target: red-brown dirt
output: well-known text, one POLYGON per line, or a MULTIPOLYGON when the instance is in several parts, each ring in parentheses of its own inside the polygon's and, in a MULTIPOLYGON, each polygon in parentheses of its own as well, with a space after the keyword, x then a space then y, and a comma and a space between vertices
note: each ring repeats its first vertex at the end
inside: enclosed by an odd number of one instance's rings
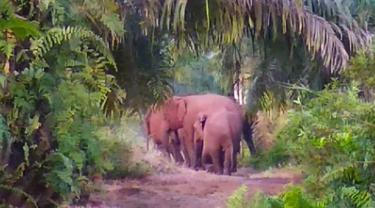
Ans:
POLYGON ((91 195, 89 202, 85 207, 113 207, 136 208, 151 208, 155 207, 166 208, 224 208, 227 198, 237 189, 242 185, 247 185, 249 192, 249 196, 259 191, 272 195, 279 194, 288 183, 297 183, 301 180, 299 174, 291 171, 283 170, 275 170, 259 173, 247 168, 241 168, 234 176, 224 176, 216 175, 202 171, 196 171, 181 167, 177 167, 173 173, 167 173, 155 174, 142 179, 120 180, 105 181, 101 188, 102 191, 91 195))

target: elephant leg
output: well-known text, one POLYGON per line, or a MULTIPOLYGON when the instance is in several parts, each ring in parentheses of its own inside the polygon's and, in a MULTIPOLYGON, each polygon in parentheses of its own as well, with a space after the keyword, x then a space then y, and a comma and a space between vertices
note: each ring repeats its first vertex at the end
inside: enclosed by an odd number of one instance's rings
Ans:
MULTIPOLYGON (((210 159, 210 155, 208 151, 207 150, 207 145, 204 145, 204 141, 203 143, 202 154, 201 161, 202 169, 205 170, 206 170, 206 166, 205 165, 210 162, 209 159, 210 159)), ((208 172, 208 169, 207 170, 208 172)))
POLYGON ((175 137, 172 141, 175 152, 174 151, 176 162, 177 160, 177 163, 181 164, 185 161, 184 160, 181 153, 181 140, 179 138, 177 131, 174 131, 174 135, 175 137))
POLYGON ((181 154, 179 146, 177 145, 172 141, 173 142, 169 145, 170 147, 170 151, 171 149, 172 156, 174 159, 176 163, 181 164, 184 162, 183 158, 181 154))
POLYGON ((166 158, 167 156, 168 161, 172 161, 171 157, 173 157, 171 150, 170 144, 169 146, 168 144, 165 149, 166 150, 165 153, 166 158))
POLYGON ((202 159, 203 145, 203 141, 197 141, 199 142, 195 142, 195 150, 196 164, 195 162, 194 167, 196 170, 200 170, 198 169, 202 168, 202 159))
POLYGON ((237 172, 237 153, 233 151, 232 158, 233 156, 232 165, 232 170, 230 171, 235 172, 237 172))
POLYGON ((185 146, 189 160, 188 167, 193 167, 196 163, 196 155, 194 149, 194 144, 192 135, 187 134, 185 140, 185 146))
POLYGON ((177 161, 181 164, 184 163, 184 158, 182 157, 181 150, 181 141, 178 135, 177 131, 174 131, 175 139, 174 138, 173 142, 176 152, 176 157, 177 161))
POLYGON ((164 157, 166 157, 169 161, 170 159, 170 153, 168 149, 168 146, 164 146, 163 144, 156 144, 156 149, 160 151, 164 157))
POLYGON ((233 153, 232 168, 232 172, 236 172, 237 170, 237 154, 239 154, 240 150, 240 143, 238 139, 238 144, 236 141, 233 145, 233 153))
POLYGON ((226 148, 224 154, 224 174, 227 175, 231 175, 231 172, 233 168, 232 166, 233 164, 233 146, 230 146, 226 148))
POLYGON ((202 170, 206 170, 205 164, 207 163, 209 157, 210 156, 206 154, 202 154, 201 162, 202 168, 202 170))
POLYGON ((189 167, 190 161, 190 160, 187 149, 186 148, 184 144, 182 147, 182 151, 185 163, 186 166, 189 167))
POLYGON ((186 136, 182 141, 182 151, 184 156, 185 164, 187 167, 191 167, 192 162, 191 159, 191 151, 189 151, 190 146, 186 139, 186 136))
POLYGON ((163 137, 162 142, 159 146, 162 151, 163 154, 170 162, 172 153, 169 141, 169 135, 167 132, 163 137))
POLYGON ((223 174, 223 170, 222 165, 220 162, 220 151, 218 150, 214 150, 216 151, 212 151, 210 155, 211 155, 211 158, 214 166, 215 172, 216 173, 221 175, 223 174))
POLYGON ((194 148, 192 144, 190 144, 187 149, 190 160, 190 162, 189 167, 193 168, 193 167, 196 163, 196 154, 194 150, 194 148))
POLYGON ((174 156, 177 163, 181 165, 182 163, 183 165, 184 161, 182 154, 181 155, 181 151, 179 147, 177 150, 176 148, 175 155, 176 156, 174 156))

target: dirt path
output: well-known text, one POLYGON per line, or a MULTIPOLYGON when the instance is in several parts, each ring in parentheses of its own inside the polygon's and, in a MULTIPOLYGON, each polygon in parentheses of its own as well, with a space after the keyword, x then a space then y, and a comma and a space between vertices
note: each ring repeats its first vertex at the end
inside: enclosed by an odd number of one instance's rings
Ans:
POLYGON ((181 167, 176 169, 173 173, 153 175, 139 180, 106 181, 103 185, 102 192, 93 194, 90 198, 90 200, 86 207, 113 207, 136 208, 151 208, 155 207, 166 208, 224 208, 226 199, 238 188, 243 184, 248 186, 249 195, 259 191, 272 195, 280 193, 286 184, 299 182, 299 178, 298 174, 284 170, 278 170, 256 173, 250 169, 241 169, 233 176, 221 176, 208 173, 201 171, 196 171, 181 167))

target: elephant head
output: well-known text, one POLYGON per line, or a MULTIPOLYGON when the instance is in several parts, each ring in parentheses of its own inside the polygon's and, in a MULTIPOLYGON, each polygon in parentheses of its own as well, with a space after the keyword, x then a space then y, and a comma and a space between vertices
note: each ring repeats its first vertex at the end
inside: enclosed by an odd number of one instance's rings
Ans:
MULTIPOLYGON (((169 124, 165 117, 165 113, 170 111, 165 111, 165 106, 163 105, 158 107, 152 106, 148 109, 144 119, 144 125, 143 123, 145 133, 147 137, 147 150, 149 145, 150 138, 160 151, 165 154, 169 159, 169 154, 174 158, 177 163, 181 163, 184 161, 182 156, 180 152, 180 146, 181 146, 178 133, 169 124)), ((181 104, 177 103, 178 108, 181 104)), ((174 106, 169 103, 172 107, 174 106)), ((181 106, 184 107, 184 105, 181 106)))
POLYGON ((148 110, 145 116, 144 121, 144 130, 146 134, 147 138, 147 147, 148 145, 150 137, 154 142, 157 145, 162 144, 166 145, 168 140, 168 134, 169 128, 167 123, 164 118, 163 113, 160 109, 154 108, 153 106, 148 109, 148 110))

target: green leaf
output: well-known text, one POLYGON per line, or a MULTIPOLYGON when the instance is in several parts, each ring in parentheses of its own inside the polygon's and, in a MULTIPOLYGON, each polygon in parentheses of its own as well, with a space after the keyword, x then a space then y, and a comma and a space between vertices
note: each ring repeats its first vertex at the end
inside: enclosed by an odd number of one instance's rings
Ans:
POLYGON ((37 113, 33 118, 29 119, 28 126, 27 125, 26 130, 25 132, 27 136, 31 136, 34 132, 36 130, 41 126, 41 123, 39 121, 39 116, 37 113))
POLYGON ((20 19, 16 17, 12 17, 9 19, 0 19, 0 31, 9 30, 11 30, 15 35, 17 39, 23 40, 28 37, 38 37, 41 35, 40 34, 37 23, 35 22, 31 22, 20 19))
POLYGON ((114 13, 110 14, 106 14, 102 16, 101 20, 104 25, 112 32, 118 36, 120 37, 124 35, 125 30, 124 29, 124 25, 120 18, 118 14, 114 13))
POLYGON ((23 146, 24 158, 26 166, 29 166, 29 150, 30 150, 28 145, 26 142, 23 146))

